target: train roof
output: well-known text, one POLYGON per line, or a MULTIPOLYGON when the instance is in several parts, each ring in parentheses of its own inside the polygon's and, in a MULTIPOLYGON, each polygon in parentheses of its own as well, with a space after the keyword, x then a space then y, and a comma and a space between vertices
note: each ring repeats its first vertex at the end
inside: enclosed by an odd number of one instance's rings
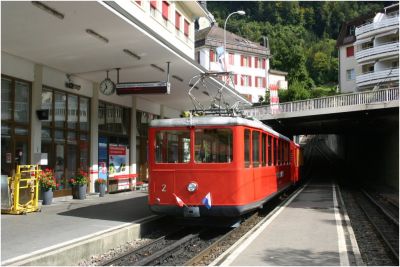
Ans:
POLYGON ((236 126, 234 125, 246 126, 261 129, 272 134, 288 141, 292 141, 287 137, 280 134, 271 128, 260 121, 256 119, 248 119, 240 117, 229 117, 215 116, 213 117, 207 116, 203 117, 180 118, 168 119, 162 119, 154 120, 150 122, 150 127, 171 127, 194 126, 236 126))

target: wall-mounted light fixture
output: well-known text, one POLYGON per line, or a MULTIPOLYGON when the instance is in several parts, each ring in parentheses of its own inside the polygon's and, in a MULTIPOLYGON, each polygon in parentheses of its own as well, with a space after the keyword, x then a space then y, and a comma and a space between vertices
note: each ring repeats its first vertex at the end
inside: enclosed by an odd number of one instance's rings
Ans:
POLYGON ((139 60, 142 58, 130 50, 126 49, 123 49, 123 53, 124 52, 129 55, 137 59, 138 60, 139 60))
POLYGON ((162 68, 154 64, 151 64, 149 65, 156 69, 162 72, 164 72, 166 71, 162 68))
POLYGON ((64 20, 64 14, 63 14, 52 8, 46 5, 39 1, 31 1, 32 4, 37 7, 41 9, 58 18, 62 20, 63 18, 64 20))
POLYGON ((93 36, 106 43, 110 42, 109 41, 108 39, 94 31, 90 29, 86 29, 86 33, 88 33, 88 34, 93 36))

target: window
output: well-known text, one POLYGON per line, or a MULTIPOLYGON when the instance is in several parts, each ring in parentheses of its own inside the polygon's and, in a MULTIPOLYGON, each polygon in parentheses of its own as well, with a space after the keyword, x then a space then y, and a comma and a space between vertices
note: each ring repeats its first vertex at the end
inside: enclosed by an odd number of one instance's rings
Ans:
POLYGON ((254 60, 254 64, 255 62, 254 67, 257 68, 258 68, 259 64, 258 63, 258 57, 255 57, 254 60))
POLYGON ((250 130, 246 129, 245 129, 244 136, 244 158, 245 166, 246 168, 250 167, 250 130))
POLYGON ((272 137, 270 136, 268 136, 268 145, 267 143, 268 147, 268 166, 271 166, 272 164, 272 137))
POLYGON ((266 67, 266 59, 262 59, 262 68, 265 69, 266 67))
POLYGON ((181 15, 177 12, 175 12, 175 26, 177 30, 180 30, 180 25, 181 15))
POLYGON ((1 168, 2 174, 11 176, 16 164, 29 164, 29 138, 30 134, 29 130, 31 93, 31 84, 27 82, 10 77, 2 75, 1 84, 1 168))
POLYGON ((162 1, 162 15, 165 20, 168 20, 169 18, 169 3, 165 2, 167 1, 162 1))
POLYGON ((264 87, 263 86, 263 79, 266 79, 262 77, 255 77, 255 87, 260 88, 264 87))
POLYGON ((171 130, 169 131, 157 131, 156 136, 155 163, 188 163, 190 160, 190 130, 185 130, 177 131, 171 130))
POLYGON ((262 166, 266 166, 266 156, 267 150, 266 143, 267 139, 266 139, 267 137, 265 133, 263 133, 262 136, 261 148, 262 162, 262 166))
POLYGON ((216 62, 216 55, 214 50, 210 49, 210 62, 216 62))
POLYGON ((252 149, 253 153, 252 155, 253 161, 253 165, 254 167, 258 167, 260 163, 260 132, 256 131, 253 131, 252 134, 252 149))
POLYGON ((197 51, 196 54, 196 60, 200 65, 200 51, 197 51))
POLYGON ((228 129, 197 129, 195 132, 195 159, 196 163, 230 163, 233 159, 233 139, 232 130, 228 129))
POLYGON ((189 23, 185 18, 184 20, 184 35, 188 37, 189 35, 189 23))
POLYGON ((347 47, 346 50, 346 55, 347 57, 351 57, 354 56, 354 46, 349 46, 351 47, 347 47))
POLYGON ((236 74, 234 74, 234 84, 237 85, 238 85, 238 75, 236 74))
POLYGON ((229 63, 230 65, 234 65, 234 54, 233 53, 229 53, 229 63))
POLYGON ((346 70, 346 77, 347 81, 354 80, 355 80, 355 73, 354 69, 349 69, 351 70, 346 70))
POLYGON ((61 190, 59 194, 66 194, 69 192, 62 189, 69 189, 70 186, 67 180, 75 176, 79 168, 88 171, 89 165, 89 142, 90 131, 89 123, 90 119, 89 115, 90 111, 90 99, 85 97, 63 92, 50 88, 43 87, 42 96, 41 108, 50 110, 49 121, 42 121, 41 150, 44 153, 48 153, 48 167, 54 169, 55 178, 58 185, 57 190, 61 190))

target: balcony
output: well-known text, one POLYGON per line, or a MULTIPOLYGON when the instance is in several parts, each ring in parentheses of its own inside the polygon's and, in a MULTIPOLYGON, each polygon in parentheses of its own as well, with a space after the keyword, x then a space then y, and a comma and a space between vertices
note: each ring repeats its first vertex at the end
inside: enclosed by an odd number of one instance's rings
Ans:
POLYGON ((388 43, 374 47, 366 49, 359 51, 357 51, 355 56, 358 63, 361 64, 365 62, 387 57, 394 56, 398 55, 399 47, 399 43, 397 42, 390 42, 392 43, 388 43))
POLYGON ((358 27, 356 29, 355 33, 357 40, 361 39, 381 33, 390 30, 394 30, 398 28, 399 24, 399 15, 387 18, 385 18, 378 22, 365 24, 358 27))
POLYGON ((356 76, 356 83, 358 87, 368 86, 372 86, 376 84, 381 83, 392 81, 398 81, 399 79, 399 69, 397 68, 395 69, 389 69, 361 74, 356 76))

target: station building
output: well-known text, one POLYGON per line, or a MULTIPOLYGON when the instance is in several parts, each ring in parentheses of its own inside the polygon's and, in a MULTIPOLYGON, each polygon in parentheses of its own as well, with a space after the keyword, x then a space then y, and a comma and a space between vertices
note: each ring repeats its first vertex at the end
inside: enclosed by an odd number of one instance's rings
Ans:
POLYGON ((339 85, 342 93, 356 92, 360 91, 393 87, 398 87, 399 83, 399 4, 394 4, 383 9, 378 12, 362 16, 343 23, 337 42, 337 46, 339 50, 339 85))
MULTIPOLYGON (((42 2, 36 1, 11 2, 1 1, 1 8, 1 72, 2 76, 1 93, 1 173, 10 176, 17 164, 41 164, 43 168, 48 167, 54 170, 58 186, 54 193, 55 197, 72 194, 68 181, 81 169, 90 173, 91 182, 88 191, 95 192, 95 182, 98 177, 108 179, 108 192, 134 188, 136 181, 148 181, 147 158, 148 153, 147 132, 149 122, 154 119, 179 117, 182 111, 192 109, 192 104, 187 94, 190 79, 194 76, 208 71, 194 60, 195 19, 208 16, 206 10, 196 1, 67 1, 42 2), (170 94, 151 94, 143 88, 135 94, 119 95, 115 92, 115 84, 156 82, 167 80, 170 84, 170 94)), ((252 104, 231 88, 225 85, 224 92, 228 105, 239 101, 244 105, 252 104)), ((194 93, 199 101, 209 101, 209 97, 201 93, 205 89, 200 86, 194 93)), ((209 90, 217 92, 223 84, 219 81, 211 78, 209 90)))

